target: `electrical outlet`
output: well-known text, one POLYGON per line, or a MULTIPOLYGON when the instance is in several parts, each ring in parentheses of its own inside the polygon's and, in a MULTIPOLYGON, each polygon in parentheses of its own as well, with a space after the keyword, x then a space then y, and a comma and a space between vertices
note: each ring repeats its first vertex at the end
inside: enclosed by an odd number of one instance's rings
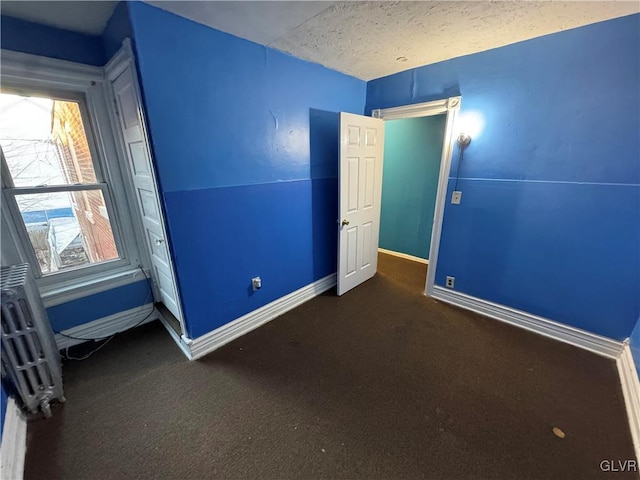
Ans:
POLYGON ((253 291, 255 291, 261 288, 262 287, 261 278, 259 277, 255 277, 251 279, 253 291))
POLYGON ((451 203, 454 204, 460 204, 461 202, 462 192, 460 191, 454 191, 452 192, 452 196, 451 203))
POLYGON ((446 279, 446 287, 449 288, 453 289, 454 287, 455 281, 455 277, 451 276, 447 276, 446 279))

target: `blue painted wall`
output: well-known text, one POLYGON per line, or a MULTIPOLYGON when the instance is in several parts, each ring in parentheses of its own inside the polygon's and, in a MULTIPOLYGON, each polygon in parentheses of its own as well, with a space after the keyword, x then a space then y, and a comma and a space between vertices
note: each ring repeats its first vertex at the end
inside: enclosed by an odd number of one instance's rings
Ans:
POLYGON ((145 279, 137 282, 99 293, 48 308, 47 313, 53 329, 58 332, 130 309, 153 302, 153 296, 145 279))
POLYGON ((1 45, 3 49, 38 55, 102 67, 120 48, 124 39, 133 36, 128 13, 127 2, 122 1, 117 4, 102 34, 97 36, 78 33, 28 21, 4 15, 0 17, 0 31, 1 45))
MULTIPOLYGON (((456 276, 456 290, 620 340, 629 336, 639 315, 640 296, 640 43, 640 15, 637 14, 403 72, 367 83, 367 110, 416 103, 459 94, 463 95, 462 112, 477 111, 485 117, 485 127, 465 152, 458 189, 463 191, 462 205, 446 205, 436 283, 443 286, 446 274, 456 276)), ((457 172, 456 154, 450 171, 457 172)), ((452 177, 447 198, 451 195, 452 177)))
POLYGON ((380 247, 386 249, 428 259, 442 150, 446 116, 437 116, 385 121, 385 137, 381 212, 380 235, 380 247))
MULTIPOLYGON (((196 337, 335 270, 335 219, 337 191, 337 111, 362 113, 366 89, 368 110, 463 94, 463 111, 478 110, 486 117, 486 128, 467 150, 460 172, 463 205, 446 207, 437 282, 441 286, 445 275, 455 275, 458 290, 618 339, 629 335, 638 317, 640 282, 640 170, 639 15, 634 15, 424 67, 366 83, 183 19, 139 2, 117 8, 102 38, 80 35, 2 16, 2 47, 101 66, 133 28, 155 156, 190 334, 196 337), (261 274, 265 287, 257 293, 249 292, 249 279, 261 274), (602 280, 616 276, 616 284, 602 280)), ((66 312, 63 305, 49 310, 53 322, 61 329, 110 314, 112 297, 106 292, 66 312)), ((134 298, 141 288, 138 281, 123 298, 134 298)))
POLYGON ((630 345, 632 353, 638 374, 640 377, 640 317, 639 317, 634 329, 631 334, 630 339, 630 345))
POLYGON ((335 271, 336 269, 338 128, 337 111, 363 113, 366 91, 365 82, 203 26, 142 3, 129 3, 148 120, 189 335, 195 338, 335 271), (250 290, 250 278, 259 275, 263 278, 263 288, 255 293, 250 290))
POLYGON ((105 63, 119 50, 122 45, 122 41, 126 38, 133 38, 133 32, 129 18, 129 14, 127 6, 127 2, 121 1, 116 6, 102 34, 102 43, 104 54, 105 63))
POLYGON ((3 49, 38 55, 65 60, 97 66, 101 66, 105 63, 102 40, 100 36, 94 36, 68 31, 3 15, 0 18, 0 42, 3 49))

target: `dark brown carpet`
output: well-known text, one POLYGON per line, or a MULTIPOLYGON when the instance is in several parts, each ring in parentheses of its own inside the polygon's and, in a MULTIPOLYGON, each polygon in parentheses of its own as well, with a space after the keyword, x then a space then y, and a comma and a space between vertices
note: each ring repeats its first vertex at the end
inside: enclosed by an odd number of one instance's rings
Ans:
MULTIPOLYGON (((76 478, 298 478, 514 478, 612 478, 598 467, 603 459, 633 459, 633 450, 615 363, 576 348, 439 303, 422 295, 426 266, 381 254, 378 276, 339 299, 330 291, 196 362, 188 363, 160 324, 151 324, 122 335, 87 360, 64 365, 67 404, 55 408, 52 420, 35 419, 28 426, 27 479, 76 478), (556 425, 567 434, 563 440, 551 434, 556 425)), ((618 472, 616 479, 635 477, 618 472)))

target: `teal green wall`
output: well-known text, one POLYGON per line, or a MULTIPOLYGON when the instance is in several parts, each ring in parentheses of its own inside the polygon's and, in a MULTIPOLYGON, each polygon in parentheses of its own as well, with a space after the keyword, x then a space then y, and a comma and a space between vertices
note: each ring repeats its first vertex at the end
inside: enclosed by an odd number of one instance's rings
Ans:
POLYGON ((422 258, 428 259, 436 197, 446 117, 445 115, 385 121, 385 139, 382 196, 380 238, 380 247, 386 249, 422 258))

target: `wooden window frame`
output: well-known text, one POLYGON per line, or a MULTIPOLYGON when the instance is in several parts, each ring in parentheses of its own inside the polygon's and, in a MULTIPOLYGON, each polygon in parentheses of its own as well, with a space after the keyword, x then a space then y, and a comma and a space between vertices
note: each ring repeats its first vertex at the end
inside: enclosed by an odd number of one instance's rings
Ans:
POLYGON ((49 186, 41 187, 13 187, 4 157, 2 161, 2 207, 3 225, 8 226, 9 232, 3 235, 2 250, 3 265, 7 258, 38 265, 15 199, 17 194, 81 190, 102 190, 119 257, 118 259, 60 271, 53 274, 39 275, 39 268, 32 269, 38 276, 37 281, 45 306, 49 307, 144 279, 141 269, 143 260, 140 255, 128 199, 110 119, 110 106, 107 87, 102 68, 15 52, 1 50, 2 67, 1 82, 3 92, 27 95, 43 95, 49 98, 78 102, 96 174, 97 183, 93 184, 49 186))

